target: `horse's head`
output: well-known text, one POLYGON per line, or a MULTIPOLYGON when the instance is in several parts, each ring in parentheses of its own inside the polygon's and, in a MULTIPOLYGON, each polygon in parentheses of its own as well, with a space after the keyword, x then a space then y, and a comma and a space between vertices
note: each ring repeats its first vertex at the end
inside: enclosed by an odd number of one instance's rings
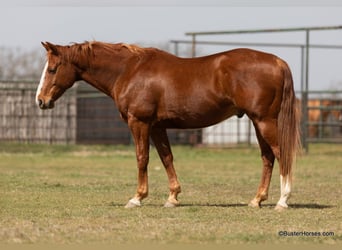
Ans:
POLYGON ((44 43, 42 42, 43 47, 47 50, 47 61, 44 68, 37 91, 36 96, 36 102, 38 106, 42 109, 51 109, 54 107, 54 103, 66 90, 72 86, 77 79, 77 73, 76 68, 68 58, 66 54, 68 51, 68 46, 62 46, 56 45, 46 42, 44 43))

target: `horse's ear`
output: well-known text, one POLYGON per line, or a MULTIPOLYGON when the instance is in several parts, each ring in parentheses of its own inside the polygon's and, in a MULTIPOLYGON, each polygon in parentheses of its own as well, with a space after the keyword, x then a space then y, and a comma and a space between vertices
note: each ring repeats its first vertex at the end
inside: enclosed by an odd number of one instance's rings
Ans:
POLYGON ((43 46, 47 51, 47 52, 51 52, 55 55, 58 55, 58 50, 57 46, 51 43, 47 42, 41 42, 41 43, 43 46))

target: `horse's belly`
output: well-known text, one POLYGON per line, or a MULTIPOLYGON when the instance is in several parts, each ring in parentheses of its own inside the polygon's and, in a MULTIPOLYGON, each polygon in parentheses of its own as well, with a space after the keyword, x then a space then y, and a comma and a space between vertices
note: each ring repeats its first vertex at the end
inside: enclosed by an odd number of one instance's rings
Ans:
POLYGON ((240 117, 243 115, 243 112, 239 110, 234 107, 230 107, 223 110, 213 110, 201 112, 189 112, 179 113, 171 118, 166 119, 161 123, 165 124, 165 127, 170 128, 191 129, 207 127, 216 124, 225 120, 232 116, 236 115, 240 117))

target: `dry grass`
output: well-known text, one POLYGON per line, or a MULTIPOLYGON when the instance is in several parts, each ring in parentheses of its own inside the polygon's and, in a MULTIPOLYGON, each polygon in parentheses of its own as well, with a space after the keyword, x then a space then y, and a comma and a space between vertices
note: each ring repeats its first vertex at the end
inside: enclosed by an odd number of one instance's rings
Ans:
POLYGON ((241 243, 342 243, 342 193, 341 189, 342 165, 342 145, 312 145, 310 154, 299 158, 295 174, 294 194, 290 201, 291 208, 281 214, 272 210, 279 197, 279 172, 276 166, 273 176, 269 199, 261 209, 252 209, 246 206, 255 193, 261 175, 261 163, 258 149, 196 149, 188 147, 175 147, 174 151, 176 168, 182 185, 183 192, 180 196, 181 206, 175 209, 167 209, 162 207, 168 193, 166 175, 154 150, 152 150, 149 170, 150 186, 150 195, 141 208, 126 210, 123 206, 134 193, 136 186, 136 174, 135 159, 133 147, 97 146, 57 146, 13 144, 0 144, 0 243, 127 243, 208 243, 212 244, 241 243), (278 231, 299 232, 333 232, 334 236, 311 237, 307 236, 283 237, 278 235, 278 231))

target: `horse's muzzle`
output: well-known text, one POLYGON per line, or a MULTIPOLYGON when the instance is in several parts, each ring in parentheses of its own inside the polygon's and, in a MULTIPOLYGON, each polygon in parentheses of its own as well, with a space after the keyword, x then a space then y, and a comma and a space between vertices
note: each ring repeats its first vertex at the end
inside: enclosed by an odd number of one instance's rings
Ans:
POLYGON ((53 100, 49 100, 49 101, 45 103, 42 99, 38 99, 38 104, 39 108, 44 110, 45 109, 50 109, 54 108, 54 102, 53 100))

